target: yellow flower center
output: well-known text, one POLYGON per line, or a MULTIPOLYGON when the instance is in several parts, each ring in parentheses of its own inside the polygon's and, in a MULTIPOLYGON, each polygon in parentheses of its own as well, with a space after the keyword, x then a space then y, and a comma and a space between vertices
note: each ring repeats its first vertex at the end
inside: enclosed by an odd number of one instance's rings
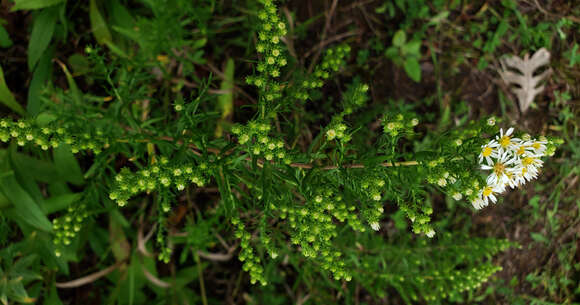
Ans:
POLYGON ((541 147, 540 143, 536 142, 533 144, 532 143, 532 147, 535 149, 539 149, 541 147))
POLYGON ((523 167, 525 168, 522 168, 522 174, 523 176, 526 172, 527 174, 527 168, 523 167))
POLYGON ((505 148, 505 147, 509 146, 511 142, 511 138, 508 136, 503 136, 500 140, 499 142, 501 146, 505 148))
POLYGON ((491 195, 493 191, 492 187, 490 186, 488 186, 484 188, 482 193, 484 194, 482 195, 486 197, 491 195))
POLYGON ((491 154, 493 150, 491 147, 485 147, 482 152, 482 155, 485 157, 489 157, 491 154))
POLYGON ((523 145, 519 147, 516 153, 519 155, 521 155, 525 153, 525 145, 524 147, 523 145))
POLYGON ((494 171, 498 176, 504 172, 505 168, 504 164, 500 163, 502 162, 498 162, 494 164, 494 171))
POLYGON ((522 162, 523 165, 528 166, 534 163, 535 163, 535 159, 531 157, 527 157, 523 159, 522 162))

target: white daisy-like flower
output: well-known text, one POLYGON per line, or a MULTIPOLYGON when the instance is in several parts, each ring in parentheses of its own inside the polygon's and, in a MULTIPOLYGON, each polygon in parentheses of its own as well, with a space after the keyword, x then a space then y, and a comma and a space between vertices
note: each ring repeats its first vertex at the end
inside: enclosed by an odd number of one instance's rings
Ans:
POLYGON ((514 189, 519 186, 519 184, 516 178, 517 178, 516 171, 517 173, 517 169, 513 167, 506 169, 506 175, 508 178, 507 182, 503 185, 505 186, 509 185, 510 188, 514 189))
POLYGON ((426 231, 426 236, 430 238, 433 238, 435 234, 435 231, 432 229, 430 229, 427 233, 426 231))
POLYGON ((492 157, 496 158, 498 153, 498 147, 500 147, 499 143, 495 140, 491 140, 490 142, 482 146, 481 153, 480 151, 479 158, 479 162, 481 164, 485 158, 488 164, 493 164, 492 157))
POLYGON ((540 156, 544 156, 547 149, 547 141, 537 140, 533 140, 531 141, 527 141, 525 142, 526 148, 533 152, 535 154, 540 156))
POLYGON ((525 184, 525 183, 535 179, 537 178, 539 171, 535 167, 530 170, 527 167, 519 165, 514 171, 515 173, 514 178, 515 182, 518 187, 525 184))
POLYGON ((487 204, 487 203, 482 200, 482 199, 478 197, 474 199, 473 199, 471 203, 474 208, 479 210, 488 205, 487 204))
POLYGON ((502 192, 498 192, 498 187, 496 186, 489 185, 485 187, 479 192, 478 197, 486 204, 483 206, 487 206, 489 203, 489 201, 496 203, 497 202, 497 198, 494 193, 500 193, 502 192))
POLYGON ((458 201, 462 199, 462 197, 463 197, 461 193, 457 192, 453 194, 452 197, 453 198, 458 201))
POLYGON ((539 174, 539 169, 543 166, 543 162, 538 155, 533 155, 529 154, 520 160, 520 166, 526 168, 527 172, 528 172, 532 175, 536 175, 539 174))
POLYGON ((380 226, 378 222, 374 222, 370 223, 370 225, 373 230, 378 231, 380 228, 380 226))
POLYGON ((447 184, 447 182, 445 178, 444 177, 440 177, 442 178, 438 179, 437 184, 442 187, 445 187, 447 184))
POLYGON ((493 172, 488 176, 487 180, 487 184, 492 186, 501 185, 508 183, 509 178, 507 174, 508 170, 508 166, 512 164, 517 161, 508 151, 501 153, 492 165, 487 165, 485 164, 481 166, 481 169, 486 170, 492 170, 493 172))
POLYGON ((500 129, 500 133, 496 138, 496 139, 499 144, 501 148, 505 150, 512 149, 518 144, 521 142, 521 139, 512 137, 512 136, 514 129, 515 128, 511 127, 504 134, 503 128, 500 129))

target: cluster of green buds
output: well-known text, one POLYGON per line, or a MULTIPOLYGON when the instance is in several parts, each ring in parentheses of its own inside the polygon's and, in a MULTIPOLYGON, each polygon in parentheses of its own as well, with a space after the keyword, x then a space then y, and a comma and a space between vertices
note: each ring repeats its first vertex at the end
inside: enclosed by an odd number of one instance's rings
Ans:
POLYGON ((285 148, 285 144, 282 140, 278 140, 268 136, 271 126, 265 122, 251 121, 246 125, 234 125, 231 130, 238 138, 239 144, 244 145, 249 154, 256 157, 262 157, 268 161, 275 161, 286 164, 290 164, 291 160, 285 148))
POLYGON ((480 190, 485 184, 483 178, 479 175, 470 158, 465 158, 466 155, 472 155, 480 150, 481 145, 486 141, 481 135, 497 133, 497 119, 493 117, 477 121, 471 122, 464 127, 450 131, 441 141, 442 152, 435 158, 430 158, 423 161, 424 168, 427 170, 427 182, 437 186, 443 190, 449 196, 456 200, 466 199, 470 201, 475 198, 480 190))
POLYGON ((384 133, 392 137, 396 137, 402 134, 413 134, 413 128, 419 124, 419 120, 414 113, 388 113, 383 116, 382 123, 384 129, 384 133))
POLYGON ((427 301, 435 301, 439 299, 450 298, 454 298, 458 296, 464 291, 479 288, 483 283, 487 282, 490 276, 497 272, 502 270, 502 266, 496 266, 490 263, 485 263, 466 270, 453 270, 433 271, 432 274, 426 274, 416 279, 420 284, 427 281, 432 285, 433 289, 431 289, 422 297, 427 301))
POLYGON ((343 95, 343 111, 333 117, 331 122, 326 129, 326 138, 330 141, 337 139, 344 144, 351 140, 351 135, 345 133, 347 127, 344 123, 344 116, 350 114, 354 111, 363 106, 369 99, 367 94, 369 87, 367 84, 361 84, 358 79, 349 85, 347 90, 343 95))
POLYGON ((287 59, 283 48, 281 45, 281 38, 287 34, 286 24, 278 17, 277 8, 272 0, 259 0, 263 7, 258 12, 259 25, 258 30, 258 41, 256 45, 257 52, 262 55, 261 59, 257 66, 258 75, 247 77, 246 82, 259 88, 261 97, 269 102, 281 98, 281 85, 275 79, 279 78, 281 74, 281 68, 287 65, 287 59))
POLYGON ((3 119, 0 122, 0 141, 5 142, 14 139, 19 146, 23 146, 27 144, 31 144, 39 146, 42 150, 46 150, 66 144, 71 146, 73 153, 77 153, 82 150, 90 150, 97 154, 109 146, 107 139, 103 137, 102 131, 98 130, 94 132, 87 132, 76 135, 70 130, 74 128, 58 127, 48 124, 45 126, 40 126, 35 120, 22 120, 14 121, 3 119))
POLYGON ((253 248, 250 243, 252 238, 251 234, 245 230, 245 226, 244 225, 239 218, 234 216, 231 220, 232 223, 235 227, 235 236, 241 240, 240 247, 241 247, 241 251, 238 257, 241 262, 243 262, 243 271, 249 272, 251 284, 259 283, 264 286, 268 284, 264 276, 264 272, 263 268, 261 264, 261 260, 255 253, 253 248))
POLYGON ((265 248, 272 259, 276 259, 279 255, 279 251, 273 246, 272 239, 264 233, 265 231, 266 230, 261 230, 262 233, 260 237, 260 240, 262 244, 265 248))
POLYGON ((430 223, 431 219, 430 215, 434 212, 431 206, 422 202, 416 201, 403 201, 399 203, 400 209, 405 213, 407 218, 411 221, 412 225, 413 232, 416 234, 424 234, 430 238, 434 237, 435 231, 430 223))
POLYGON ((347 131, 347 126, 341 121, 343 120, 333 120, 330 125, 326 128, 326 137, 328 141, 337 140, 346 143, 350 141, 352 139, 350 134, 345 134, 346 129, 347 131))
POLYGON ((356 231, 365 231, 365 227, 362 224, 356 212, 355 206, 351 205, 347 205, 340 194, 336 194, 329 188, 319 188, 313 192, 306 202, 302 205, 283 206, 279 208, 281 219, 287 219, 292 231, 291 238, 291 242, 296 245, 300 246, 302 254, 307 258, 319 261, 322 268, 331 272, 336 280, 344 279, 351 280, 351 274, 346 270, 344 261, 341 260, 342 252, 335 250, 332 244, 332 239, 338 235, 337 226, 333 221, 333 217, 342 222, 346 221, 351 228, 356 231))
POLYGON ((305 101, 310 97, 308 90, 315 89, 322 87, 324 83, 324 80, 328 79, 346 65, 346 59, 350 53, 350 46, 344 44, 326 50, 322 60, 315 68, 313 72, 305 77, 301 80, 297 81, 295 85, 288 88, 288 95, 298 100, 305 101))
POLYGON ((357 79, 353 83, 348 86, 347 91, 343 95, 343 109, 342 115, 350 115, 355 111, 362 107, 368 102, 369 98, 368 94, 369 86, 370 85, 361 83, 357 79))
POLYGON ((158 219, 159 225, 157 232, 156 241, 161 252, 158 255, 158 260, 163 262, 166 264, 170 262, 173 251, 168 245, 167 238, 166 226, 163 225, 163 223, 166 219, 164 215, 160 214, 158 219))
POLYGON ((67 209, 66 213, 60 217, 52 219, 52 228, 54 232, 53 243, 55 246, 55 255, 60 258, 63 248, 71 244, 73 238, 77 236, 78 232, 82 229, 83 223, 88 217, 85 204, 79 204, 81 205, 69 206, 67 209))
MULTIPOLYGON (((134 173, 125 168, 115 177, 115 182, 111 192, 109 194, 110 199, 116 201, 119 206, 125 206, 130 198, 142 192, 150 192, 157 189, 167 189, 173 187, 178 191, 184 190, 191 182, 199 186, 203 186, 207 181, 206 175, 203 174, 208 170, 208 165, 202 162, 196 167, 190 164, 182 165, 169 164, 168 158, 161 158, 159 164, 153 165, 134 173)), ((167 203, 163 208, 165 212, 169 211, 170 207, 167 203)))
POLYGON ((367 199, 364 203, 367 206, 363 209, 361 209, 361 214, 365 220, 366 220, 373 230, 378 231, 380 228, 379 221, 384 212, 383 203, 383 198, 382 193, 385 187, 386 182, 378 176, 374 175, 370 175, 362 180, 360 186, 364 193, 367 199))

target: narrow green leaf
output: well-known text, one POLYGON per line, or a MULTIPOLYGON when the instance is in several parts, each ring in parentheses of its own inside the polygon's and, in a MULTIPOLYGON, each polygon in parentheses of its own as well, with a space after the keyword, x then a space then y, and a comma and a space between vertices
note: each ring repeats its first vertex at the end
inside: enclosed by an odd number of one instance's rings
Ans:
POLYGON ((104 19, 99 10, 97 5, 96 0, 90 0, 89 16, 90 18, 91 28, 96 40, 99 44, 105 44, 108 42, 112 42, 112 37, 110 32, 104 19))
POLYGON ((110 50, 117 55, 123 58, 128 58, 128 56, 125 51, 112 42, 110 41, 105 41, 105 43, 110 50))
POLYGON ((69 85, 69 89, 71 90, 73 97, 74 102, 79 105, 82 104, 82 96, 81 92, 76 84, 73 77, 66 66, 62 62, 58 61, 57 62, 65 74, 67 81, 69 85))
POLYGON ((67 0, 14 0, 15 4, 11 9, 11 11, 24 10, 30 10, 41 9, 46 7, 53 6, 66 1, 67 0))
POLYGON ((30 71, 33 71, 38 61, 49 45, 52 38, 58 17, 58 7, 50 7, 41 11, 34 20, 31 36, 29 42, 27 56, 28 54, 28 67, 30 71))
POLYGON ((59 173, 66 181, 76 185, 82 185, 84 182, 84 178, 80 167, 76 159, 73 154, 69 145, 61 145, 53 150, 53 156, 55 165, 59 173))
POLYGON ((9 89, 6 84, 3 71, 1 65, 0 67, 0 102, 14 111, 23 116, 27 114, 26 113, 23 107, 17 102, 9 89))
POLYGON ((232 116, 233 112, 233 99, 234 77, 234 71, 235 67, 233 58, 229 58, 227 61, 224 76, 225 76, 221 83, 221 90, 222 94, 218 96, 218 107, 221 114, 221 118, 217 125, 215 133, 216 137, 221 137, 223 132, 223 124, 226 120, 232 116))
POLYGON ((404 64, 404 68, 407 74, 410 78, 416 82, 420 82, 421 78, 421 68, 418 60, 414 57, 408 57, 407 59, 406 57, 404 64))

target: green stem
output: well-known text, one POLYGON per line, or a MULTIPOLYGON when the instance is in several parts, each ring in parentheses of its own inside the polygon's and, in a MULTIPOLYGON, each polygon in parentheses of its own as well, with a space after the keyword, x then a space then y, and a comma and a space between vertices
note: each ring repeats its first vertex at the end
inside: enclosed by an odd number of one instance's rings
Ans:
POLYGON ((198 273, 199 278, 200 286, 202 301, 203 305, 208 305, 207 300, 204 283, 203 274, 202 270, 199 256, 197 252, 198 251, 192 251, 194 255, 195 260, 197 265, 198 273))

